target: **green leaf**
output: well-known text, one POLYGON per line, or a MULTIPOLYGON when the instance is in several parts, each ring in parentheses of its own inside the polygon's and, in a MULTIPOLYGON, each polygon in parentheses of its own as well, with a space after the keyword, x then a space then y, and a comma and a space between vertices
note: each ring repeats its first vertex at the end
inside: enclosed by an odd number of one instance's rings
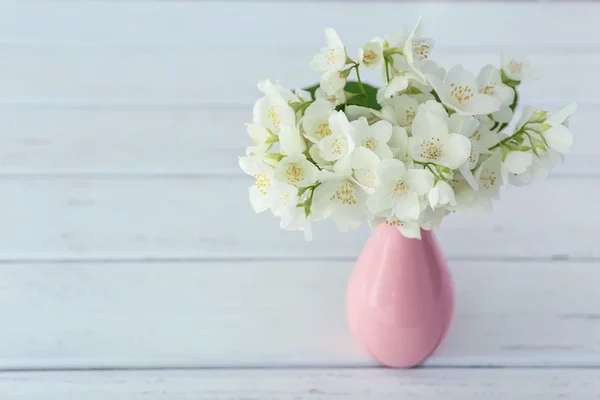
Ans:
MULTIPOLYGON (((355 94, 347 103, 348 104, 359 105, 364 106, 363 97, 360 88, 359 83, 355 81, 348 81, 344 89, 345 91, 350 93, 355 94)), ((377 110, 381 110, 381 106, 377 102, 377 92, 378 88, 368 84, 363 83, 363 85, 367 94, 367 107, 377 110)), ((318 83, 314 85, 304 89, 309 92, 314 96, 316 91, 320 86, 318 83)))
MULTIPOLYGON (((367 107, 377 110, 381 109, 381 107, 377 101, 377 94, 378 88, 365 83, 363 83, 364 88, 367 95, 367 107)), ((356 104, 360 105, 359 101, 360 101, 362 96, 360 86, 358 82, 352 81, 348 81, 345 87, 345 91, 352 93, 358 94, 361 96, 354 96, 353 99, 355 99, 356 103, 348 103, 351 104, 356 104)))

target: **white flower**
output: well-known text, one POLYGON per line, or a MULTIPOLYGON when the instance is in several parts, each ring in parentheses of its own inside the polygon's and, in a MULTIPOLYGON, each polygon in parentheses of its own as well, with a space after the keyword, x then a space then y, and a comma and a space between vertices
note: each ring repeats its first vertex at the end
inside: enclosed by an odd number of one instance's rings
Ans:
POLYGON ((377 122, 375 121, 379 120, 384 118, 383 117, 380 112, 371 108, 355 105, 346 105, 344 111, 349 121, 353 121, 357 120, 361 118, 366 118, 369 123, 377 122))
POLYGON ((421 37, 421 17, 418 21, 412 32, 408 36, 403 47, 403 53, 406 60, 409 65, 414 68, 415 64, 421 61, 428 59, 433 48, 434 43, 433 39, 421 37))
POLYGON ((346 82, 345 73, 340 72, 336 70, 329 70, 324 73, 321 78, 320 82, 320 86, 323 90, 328 96, 333 95, 341 91, 345 88, 346 82))
POLYGON ((408 88, 409 82, 409 78, 406 73, 397 73, 392 77, 390 81, 385 87, 383 94, 386 99, 388 99, 395 95, 403 91, 408 88))
POLYGON ((477 194, 490 198, 498 198, 500 189, 503 182, 501 174, 502 162, 502 151, 496 151, 484 161, 476 171, 475 177, 478 187, 477 194))
POLYGON ((265 212, 270 206, 270 200, 269 193, 273 185, 273 168, 259 160, 250 158, 240 157, 239 160, 239 165, 243 172, 254 177, 255 181, 254 185, 249 188, 250 201, 254 211, 257 213, 265 212))
POLYGON ((402 220, 394 215, 390 215, 392 216, 386 217, 378 216, 374 217, 370 224, 373 229, 374 229, 381 224, 384 223, 390 226, 394 226, 398 228, 399 232, 404 236, 408 238, 415 239, 421 239, 421 229, 418 222, 414 220, 402 220))
POLYGON ((293 185, 299 187, 306 187, 311 185, 316 182, 319 171, 317 167, 309 161, 301 153, 300 155, 296 155, 285 157, 276 165, 274 172, 274 177, 276 181, 280 183, 293 185))
POLYGON ((388 34, 383 38, 377 38, 374 40, 380 40, 382 44, 384 49, 393 48, 401 48, 406 40, 408 34, 408 30, 406 26, 401 26, 396 30, 388 34))
POLYGON ((443 104, 454 110, 461 115, 472 115, 487 114, 499 111, 501 103, 497 98, 478 92, 479 86, 473 74, 465 70, 459 64, 450 69, 443 82, 436 76, 432 74, 428 74, 427 76, 434 90, 435 90, 443 104))
POLYGON ((508 106, 513 103, 515 95, 514 89, 502 83, 500 71, 492 65, 488 65, 482 68, 477 79, 477 83, 479 84, 479 92, 496 98, 500 101, 501 105, 508 106))
POLYGON ((366 43, 359 48, 358 54, 358 58, 359 62, 363 67, 373 69, 380 65, 383 61, 383 49, 381 41, 375 39, 371 41, 366 43))
POLYGON ((338 71, 342 69, 346 63, 346 52, 343 43, 334 29, 330 28, 325 28, 325 37, 327 46, 321 49, 319 53, 315 55, 310 64, 311 68, 316 71, 326 71, 331 70, 338 71))
POLYGON ((335 106, 346 103, 346 94, 344 90, 341 90, 331 95, 328 95, 323 89, 319 87, 315 92, 315 97, 318 99, 322 99, 326 100, 335 106))
POLYGON ((564 161, 564 155, 555 151, 549 150, 548 152, 544 152, 539 158, 536 158, 529 168, 525 172, 508 174, 508 181, 511 185, 518 186, 524 186, 530 184, 535 179, 544 179, 548 177, 552 169, 562 162, 564 161))
POLYGON ((284 156, 298 155, 303 153, 307 147, 303 137, 301 136, 297 127, 295 126, 283 126, 280 131, 279 137, 280 145, 280 153, 284 156))
POLYGON ((290 90, 285 88, 277 82, 273 83, 269 79, 259 81, 257 85, 258 89, 267 96, 275 98, 280 98, 286 103, 290 102, 294 102, 299 100, 298 96, 290 90))
POLYGON ((393 158, 392 151, 388 145, 392 135, 392 126, 388 121, 382 120, 370 125, 369 125, 365 117, 362 117, 357 120, 350 123, 350 133, 356 145, 364 147, 372 151, 381 159, 393 158))
POLYGON ((312 208, 318 214, 326 217, 331 216, 339 230, 346 231, 358 228, 366 217, 367 212, 365 203, 366 203, 367 194, 357 182, 349 176, 325 171, 321 171, 320 178, 321 184, 314 190, 314 194, 312 208))
POLYGON ((397 126, 392 126, 392 135, 388 144, 393 153, 393 157, 403 161, 408 157, 408 136, 407 129, 403 127, 397 126))
POLYGON ((413 97, 406 95, 401 95, 393 98, 385 105, 382 107, 381 112, 382 116, 388 121, 395 125, 403 127, 409 132, 411 131, 411 125, 416 115, 419 104, 413 97))
POLYGON ((313 219, 312 215, 306 216, 304 208, 300 207, 293 207, 289 212, 285 214, 281 217, 280 226, 281 228, 286 230, 291 231, 299 230, 304 232, 304 236, 306 241, 312 241, 312 225, 313 219))
POLYGON ((450 213, 447 207, 441 207, 434 209, 428 207, 422 212, 419 218, 419 224, 423 230, 430 230, 435 229, 439 227, 444 217, 450 213))
POLYGON ((521 81, 525 79, 537 79, 539 74, 537 70, 531 67, 529 61, 525 58, 519 55, 502 53, 501 58, 501 66, 504 73, 510 80, 521 81))
POLYGON ((255 103, 253 111, 253 120, 254 124, 258 125, 270 130, 272 133, 277 135, 282 125, 295 125, 295 113, 292 107, 289 106, 288 101, 294 100, 289 98, 290 95, 296 97, 290 91, 288 95, 276 86, 267 80, 259 83, 259 87, 266 95, 260 99, 255 103))
POLYGON ((471 149, 471 144, 468 138, 462 135, 455 133, 449 133, 449 128, 441 113, 446 113, 439 103, 432 102, 428 102, 419 109, 412 125, 412 136, 408 140, 408 155, 415 161, 432 163, 445 166, 451 169, 456 169, 468 159, 471 149), (427 107, 430 107, 439 111, 433 111, 427 107))
POLYGON ((560 124, 563 125, 568 126, 568 120, 572 114, 576 111, 577 107, 576 103, 572 103, 568 105, 555 112, 549 117, 544 121, 552 126, 560 124))
MULTIPOLYGON (((421 17, 411 33, 403 40, 402 44, 392 47, 401 47, 400 51, 402 55, 394 54, 391 57, 392 62, 389 69, 392 77, 401 77, 405 74, 409 75, 410 79, 414 79, 422 84, 426 84, 427 82, 425 75, 422 70, 422 62, 426 60, 429 56, 434 43, 432 38, 422 38, 420 33, 421 29, 421 17)), ((401 84, 395 84, 400 88, 401 84)), ((393 94, 392 89, 388 91, 393 94)))
POLYGON ((429 171, 421 169, 420 170, 414 169, 407 170, 402 162, 394 159, 384 160, 377 166, 377 178, 379 183, 374 192, 367 201, 367 205, 372 212, 376 214, 390 210, 397 217, 402 220, 416 220, 419 216, 421 209, 420 196, 427 194, 433 185, 433 176, 429 171))
POLYGON ((477 79, 477 83, 479 84, 479 93, 491 96, 497 98, 500 102, 501 105, 499 110, 494 113, 494 119, 500 122, 508 122, 512 119, 513 113, 509 106, 514 102, 515 93, 514 89, 502 83, 500 72, 498 69, 491 65, 487 65, 481 70, 477 79))
POLYGON ((505 168, 508 173, 512 173, 517 174, 525 172, 529 168, 533 162, 533 154, 528 151, 509 151, 506 155, 503 164, 503 168, 505 168))
POLYGON ((361 184, 367 193, 373 193, 378 183, 376 172, 377 167, 381 160, 373 151, 361 146, 356 148, 352 153, 350 162, 353 173, 353 176, 356 181, 361 184))
POLYGON ((566 121, 575 110, 577 106, 572 104, 558 111, 549 117, 545 122, 547 124, 551 127, 543 133, 543 136, 550 149, 562 153, 568 152, 573 142, 573 137, 566 125, 566 121))
POLYGON ((274 216, 281 217, 290 213, 291 213, 298 203, 299 199, 297 187, 287 184, 278 184, 276 183, 271 186, 268 196, 271 209, 274 216))
POLYGON ((498 135, 487 128, 487 124, 475 119, 468 117, 461 117, 454 113, 450 118, 449 125, 452 129, 456 129, 456 131, 464 136, 468 137, 471 144, 471 150, 466 162, 459 167, 459 170, 474 189, 479 188, 471 171, 477 166, 481 156, 490 153, 489 148, 495 145, 499 140, 498 135), (460 127, 452 126, 460 119, 460 127))
POLYGON ((246 154, 248 157, 252 157, 256 155, 261 156, 268 152, 274 142, 278 140, 277 136, 273 134, 267 129, 259 125, 255 124, 246 124, 246 128, 253 146, 249 146, 246 150, 246 154))
POLYGON ((438 207, 447 205, 456 206, 456 202, 454 192, 451 186, 447 183, 443 181, 438 181, 433 188, 429 191, 428 196, 429 203, 432 209, 434 209, 438 207))
POLYGON ((350 125, 345 114, 341 111, 334 111, 329 118, 329 127, 332 133, 318 142, 319 153, 322 158, 327 161, 336 161, 336 166, 344 170, 349 166, 349 157, 354 148, 355 144, 350 135, 350 125))
POLYGON ((319 148, 315 145, 311 146, 310 146, 308 151, 309 155, 312 159, 317 165, 318 167, 322 168, 331 169, 331 168, 334 164, 333 162, 329 161, 326 160, 321 157, 319 148))
POLYGON ((521 112, 521 113, 520 117, 515 126, 515 131, 520 130, 525 124, 529 122, 530 118, 532 118, 533 114, 534 114, 535 110, 533 107, 529 106, 525 106, 521 112))
POLYGON ((305 102, 313 100, 311 93, 303 89, 296 89, 294 92, 294 93, 297 97, 299 101, 305 102))
POLYGON ((573 137, 568 128, 563 125, 556 125, 547 130, 543 135, 550 149, 563 153, 568 152, 573 142, 573 137))
POLYGON ((255 124, 245 124, 248 133, 250 137, 251 142, 256 145, 261 144, 270 143, 274 143, 276 140, 278 138, 267 129, 262 126, 255 124))
POLYGON ((324 138, 332 134, 329 125, 329 120, 330 116, 334 110, 334 105, 323 99, 317 99, 306 109, 301 122, 305 135, 308 139, 314 143, 317 143, 324 138))

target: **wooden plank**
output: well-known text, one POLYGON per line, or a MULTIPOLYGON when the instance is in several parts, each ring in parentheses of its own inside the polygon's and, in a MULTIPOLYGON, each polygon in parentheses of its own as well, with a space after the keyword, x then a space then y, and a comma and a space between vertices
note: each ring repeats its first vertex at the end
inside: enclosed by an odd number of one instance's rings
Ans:
MULTIPOLYGON (((235 106, 188 108, 162 108, 148 107, 123 109, 117 108, 83 109, 60 108, 56 109, 0 108, 0 174, 96 174, 117 173, 140 174, 195 174, 224 173, 241 174, 237 162, 237 157, 243 155, 244 149, 250 143, 244 125, 252 119, 252 106, 235 106)), ((571 129, 575 136, 575 143, 564 164, 556 169, 552 176, 597 176, 600 172, 599 156, 600 138, 591 127, 595 125, 600 106, 582 105, 571 119, 571 129)), ((539 104, 544 108, 554 110, 560 108, 560 104, 539 104)))
MULTIPOLYGON (((168 261, 149 263, 6 263, 0 267, 0 318, 5 328, 0 331, 0 369, 142 368, 344 366, 358 367, 375 365, 350 335, 345 318, 345 289, 353 262, 286 261, 192 262, 174 264, 168 261)), ((600 272, 599 263, 451 261, 457 293, 456 315, 448 338, 440 349, 425 365, 433 367, 534 367, 545 366, 600 367, 600 305, 597 288, 600 272)))
MULTIPOLYGON (((185 105, 250 104, 261 96, 255 83, 264 78, 278 79, 288 88, 307 87, 318 81, 321 75, 308 68, 308 62, 321 45, 320 40, 300 50, 267 48, 256 45, 234 50, 210 47, 201 51, 175 50, 153 51, 139 50, 117 51, 106 49, 79 50, 47 48, 34 50, 11 49, 0 52, 0 104, 53 105, 109 104, 114 105, 144 104, 185 105), (204 51, 210 52, 210 59, 219 60, 218 67, 208 61, 204 51), (239 60, 244 60, 242 68, 239 60)), ((600 92, 600 81, 595 78, 600 65, 600 52, 572 52, 568 47, 534 55, 535 63, 543 69, 544 79, 523 84, 522 101, 530 104, 578 102, 599 104, 594 93, 600 92)), ((491 52, 483 53, 457 52, 442 47, 435 58, 448 68, 458 63, 476 72, 486 64, 499 64, 499 53, 491 52)), ((380 85, 380 77, 373 71, 365 71, 365 80, 380 85)))
POLYGON ((414 1, 395 4, 391 2, 345 3, 342 8, 338 2, 299 3, 262 1, 244 2, 207 1, 203 2, 133 2, 114 1, 65 3, 60 1, 34 1, 4 0, 0 14, 0 40, 7 42, 36 43, 41 42, 129 46, 133 43, 155 46, 192 43, 203 46, 207 43, 217 43, 231 46, 263 44, 294 46, 321 40, 321 27, 335 26, 346 41, 358 43, 367 40, 374 35, 386 33, 402 23, 412 27, 422 13, 429 34, 443 45, 451 45, 477 47, 524 46, 533 47, 562 45, 571 47, 600 46, 600 38, 591 32, 600 14, 600 6, 591 2, 578 3, 576 7, 569 4, 484 4, 472 2, 425 3, 414 1), (290 16, 294 16, 294 22, 290 24, 290 16), (378 21, 375 25, 367 21, 378 21), (375 31, 381 26, 382 32, 375 31))
MULTIPOLYGON (((329 219, 314 226, 314 242, 305 242, 301 232, 281 231, 278 220, 267 213, 257 215, 251 211, 247 191, 251 180, 228 176, 182 177, 170 179, 138 179, 109 176, 94 180, 65 178, 56 180, 34 179, 7 179, 0 181, 0 259, 11 260, 54 259, 125 259, 130 260, 162 258, 178 259, 201 258, 242 258, 253 257, 287 259, 293 258, 346 259, 356 257, 370 233, 367 227, 345 234, 338 232, 329 219)), ((532 186, 507 190, 492 213, 460 213, 447 218, 438 234, 442 246, 448 256, 453 259, 476 258, 571 258, 588 259, 600 256, 596 232, 600 222, 600 214, 593 211, 600 202, 596 179, 560 180, 539 181, 532 186)))
POLYGON ((384 369, 339 369, 263 370, 199 370, 185 371, 93 371, 38 373, 33 372, 0 374, 0 390, 12 400, 104 400, 108 398, 115 400, 205 400, 225 399, 234 400, 260 399, 283 400, 323 399, 386 400, 398 395, 405 399, 416 399, 463 400, 487 398, 498 398, 516 400, 576 399, 580 400, 597 399, 600 383, 598 370, 575 370, 563 369, 541 370, 410 370, 400 371, 384 369))

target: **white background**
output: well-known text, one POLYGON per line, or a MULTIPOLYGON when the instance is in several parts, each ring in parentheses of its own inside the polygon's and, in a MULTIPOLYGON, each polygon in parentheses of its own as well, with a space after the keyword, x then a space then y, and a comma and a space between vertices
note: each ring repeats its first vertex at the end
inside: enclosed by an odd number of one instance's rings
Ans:
POLYGON ((600 389, 600 318, 599 266, 600 142, 595 121, 600 111, 600 5, 594 3, 358 2, 14 1, 0 1, 0 370, 0 399, 220 399, 389 398, 395 394, 407 399, 532 398, 598 398, 600 389), (543 72, 542 80, 524 86, 522 101, 551 110, 575 100, 581 106, 570 122, 576 141, 566 162, 546 181, 506 192, 491 214, 455 215, 445 222, 437 236, 450 261, 457 289, 457 313, 447 341, 422 369, 407 371, 377 369, 351 337, 345 322, 344 291, 353 263, 369 234, 367 228, 343 235, 327 224, 316 227, 313 242, 305 243, 300 233, 280 231, 274 217, 252 214, 246 195, 250 182, 235 166, 248 140, 242 123, 251 121, 251 104, 260 96, 255 82, 268 76, 291 88, 314 84, 320 76, 307 68, 311 56, 323 44, 322 28, 335 27, 350 50, 373 36, 388 33, 402 23, 411 26, 422 12, 427 34, 437 39, 433 57, 447 67, 459 62, 475 70, 488 63, 498 64, 503 48, 527 53, 543 72))

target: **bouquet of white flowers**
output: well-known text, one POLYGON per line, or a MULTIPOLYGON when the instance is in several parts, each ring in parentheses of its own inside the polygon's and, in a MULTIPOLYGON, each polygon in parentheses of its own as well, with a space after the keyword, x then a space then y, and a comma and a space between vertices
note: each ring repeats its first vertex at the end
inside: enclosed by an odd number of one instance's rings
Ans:
POLYGON ((281 227, 288 230, 304 230, 306 239, 310 240, 312 223, 331 217, 341 231, 355 229, 366 220, 373 226, 383 223, 396 226, 405 237, 420 238, 421 229, 430 230, 439 225, 443 217, 454 211, 477 208, 489 210, 504 185, 524 185, 536 178, 546 176, 551 168, 559 163, 572 144, 572 136, 566 126, 567 119, 577 107, 573 104, 554 113, 525 107, 519 119, 513 118, 518 101, 517 89, 522 80, 533 77, 535 72, 525 60, 502 55, 500 69, 487 64, 476 77, 458 64, 447 71, 429 58, 434 43, 431 38, 421 37, 420 21, 412 32, 403 29, 391 35, 373 38, 358 49, 356 62, 350 57, 334 29, 325 29, 327 46, 315 55, 309 66, 323 74, 317 86, 293 92, 267 80, 257 86, 265 95, 254 104, 253 122, 246 127, 253 143, 239 161, 242 170, 256 179, 250 190, 250 200, 256 213, 271 209, 274 216, 281 218, 281 227), (384 83, 380 89, 361 81, 360 68, 378 69, 384 83), (354 73, 356 81, 347 80, 354 73))

